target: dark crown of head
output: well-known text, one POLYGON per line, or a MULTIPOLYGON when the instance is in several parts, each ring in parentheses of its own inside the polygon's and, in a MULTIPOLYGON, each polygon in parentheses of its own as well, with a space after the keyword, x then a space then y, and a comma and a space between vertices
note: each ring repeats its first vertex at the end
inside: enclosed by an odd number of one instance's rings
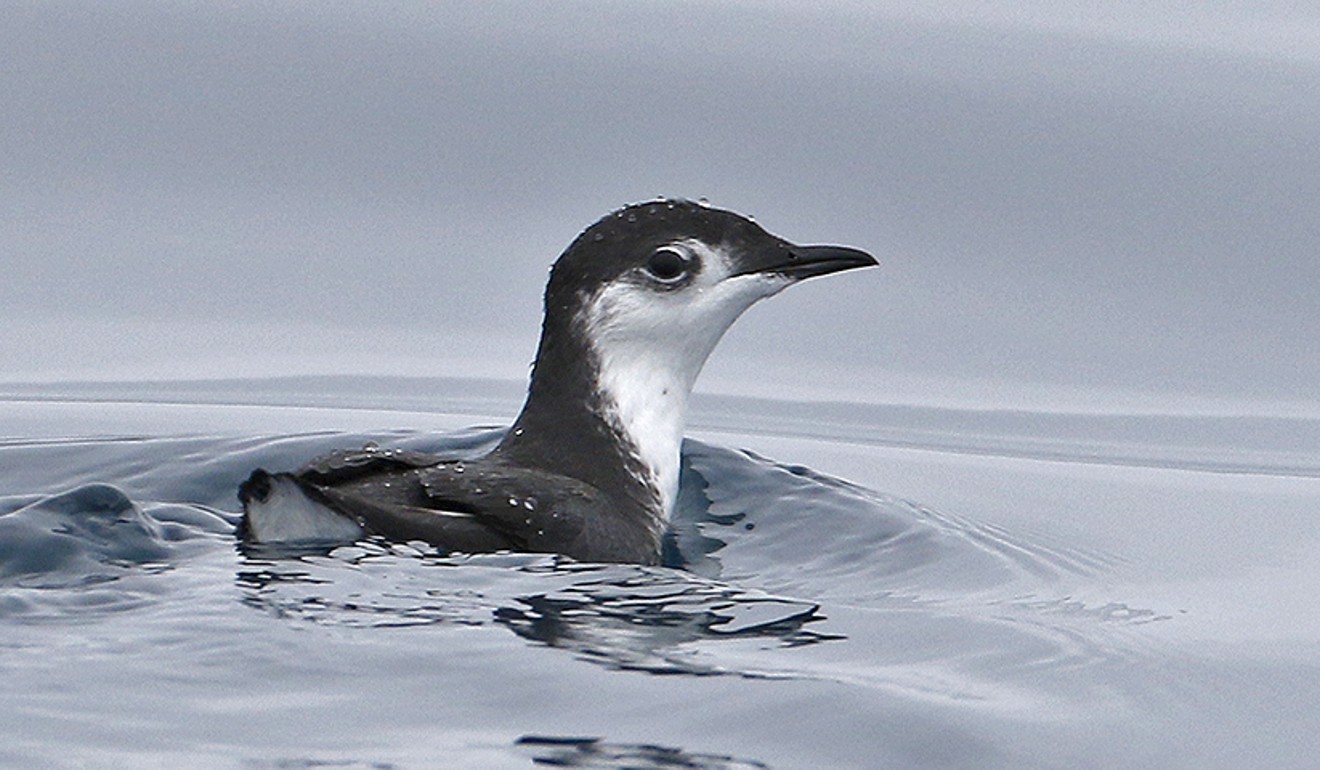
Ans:
POLYGON ((589 227, 574 240, 556 263, 551 275, 550 290, 599 285, 642 263, 657 249, 680 239, 690 239, 735 250, 773 248, 784 242, 768 233, 750 219, 736 213, 681 199, 663 199, 623 207, 607 215, 589 227))

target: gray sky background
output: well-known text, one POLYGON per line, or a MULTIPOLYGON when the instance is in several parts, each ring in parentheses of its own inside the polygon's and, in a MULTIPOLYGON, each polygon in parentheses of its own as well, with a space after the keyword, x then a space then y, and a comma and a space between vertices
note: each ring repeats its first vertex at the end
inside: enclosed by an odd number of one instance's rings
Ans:
POLYGON ((752 310, 715 354, 701 385, 707 390, 904 402, 1041 407, 1320 411, 1320 10, 1295 3, 1158 3, 1120 3, 315 3, 7 3, 0 15, 0 379, 245 376, 327 371, 523 377, 535 347, 545 269, 577 232, 615 206, 664 194, 710 198, 793 240, 864 246, 883 260, 880 269, 808 283, 752 310))

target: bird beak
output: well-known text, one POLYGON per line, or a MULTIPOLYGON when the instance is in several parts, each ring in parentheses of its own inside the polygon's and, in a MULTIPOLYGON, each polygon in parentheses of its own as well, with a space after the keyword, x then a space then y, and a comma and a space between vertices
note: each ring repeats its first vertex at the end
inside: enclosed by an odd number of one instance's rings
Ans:
POLYGON ((798 280, 825 275, 851 269, 878 265, 878 261, 866 252, 850 247, 824 245, 800 246, 784 242, 777 249, 752 256, 746 260, 749 264, 737 274, 761 273, 778 275, 798 280))

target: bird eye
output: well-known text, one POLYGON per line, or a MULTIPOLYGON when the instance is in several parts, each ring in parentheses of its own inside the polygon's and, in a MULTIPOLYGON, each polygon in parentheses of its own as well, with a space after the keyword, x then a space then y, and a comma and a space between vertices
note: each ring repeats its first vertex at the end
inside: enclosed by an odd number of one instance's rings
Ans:
POLYGON ((674 283, 689 271, 689 259, 673 249, 665 248, 653 253, 647 261, 645 269, 653 278, 665 283, 674 283))

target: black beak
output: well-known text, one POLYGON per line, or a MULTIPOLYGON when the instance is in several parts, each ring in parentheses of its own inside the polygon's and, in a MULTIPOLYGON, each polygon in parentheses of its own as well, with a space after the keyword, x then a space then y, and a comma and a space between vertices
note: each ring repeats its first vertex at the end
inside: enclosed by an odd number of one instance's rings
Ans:
POLYGON ((757 273, 781 275, 796 280, 825 275, 851 269, 878 265, 878 261, 866 252, 850 247, 824 245, 800 246, 784 242, 776 249, 757 255, 739 274, 757 273))

